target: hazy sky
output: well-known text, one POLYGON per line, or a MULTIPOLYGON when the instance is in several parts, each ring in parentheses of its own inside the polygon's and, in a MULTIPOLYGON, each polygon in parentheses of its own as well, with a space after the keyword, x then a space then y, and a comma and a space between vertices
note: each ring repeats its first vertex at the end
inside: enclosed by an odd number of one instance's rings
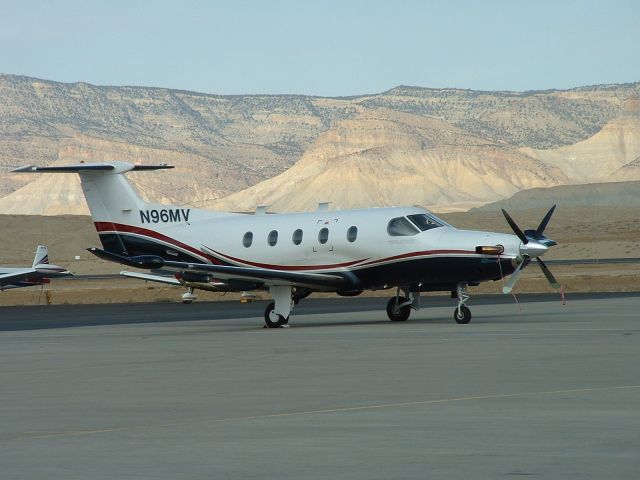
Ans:
POLYGON ((224 94, 267 93, 295 93, 334 96, 380 92, 401 84, 431 87, 454 87, 490 90, 517 90, 563 88, 595 84, 640 81, 640 0, 567 1, 553 0, 456 1, 296 0, 287 1, 107 0, 0 0, 0 71, 66 82, 84 81, 102 85, 134 85, 157 86, 224 94))

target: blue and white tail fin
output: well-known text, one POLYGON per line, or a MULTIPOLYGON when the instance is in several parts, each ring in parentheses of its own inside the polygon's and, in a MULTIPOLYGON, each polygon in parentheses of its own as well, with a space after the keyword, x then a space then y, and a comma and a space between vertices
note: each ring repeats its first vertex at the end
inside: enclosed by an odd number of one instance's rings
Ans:
POLYGON ((40 265, 49 265, 48 250, 47 246, 42 245, 38 245, 35 255, 33 263, 32 268, 35 268, 40 265))

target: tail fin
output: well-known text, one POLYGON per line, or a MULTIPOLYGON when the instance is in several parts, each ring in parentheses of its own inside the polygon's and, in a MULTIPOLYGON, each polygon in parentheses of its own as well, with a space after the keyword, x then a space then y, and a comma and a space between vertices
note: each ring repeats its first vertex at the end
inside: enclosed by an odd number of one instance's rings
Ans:
POLYGON ((129 171, 166 169, 174 167, 166 165, 143 166, 122 162, 114 162, 110 163, 91 163, 62 166, 43 167, 29 166, 16 169, 12 172, 37 173, 79 173, 83 191, 94 222, 120 223, 135 224, 132 219, 133 214, 137 215, 137 211, 146 208, 147 204, 138 194, 123 174, 129 171))
MULTIPOLYGON (((125 162, 110 162, 108 163, 85 163, 72 165, 44 167, 29 166, 16 169, 12 172, 37 173, 75 173, 79 174, 84 195, 103 247, 106 252, 122 256, 153 255, 166 256, 166 244, 175 245, 179 243, 167 237, 169 232, 175 232, 174 227, 189 224, 192 220, 213 218, 229 215, 225 213, 151 203, 144 201, 124 175, 130 171, 145 171, 174 168, 168 165, 135 165, 125 162)), ((173 258, 188 261, 194 261, 194 256, 185 254, 173 258)), ((204 258, 198 251, 198 259, 204 258)))
POLYGON ((35 255, 33 263, 32 268, 34 268, 40 265, 49 265, 48 250, 47 246, 42 245, 38 245, 35 255))

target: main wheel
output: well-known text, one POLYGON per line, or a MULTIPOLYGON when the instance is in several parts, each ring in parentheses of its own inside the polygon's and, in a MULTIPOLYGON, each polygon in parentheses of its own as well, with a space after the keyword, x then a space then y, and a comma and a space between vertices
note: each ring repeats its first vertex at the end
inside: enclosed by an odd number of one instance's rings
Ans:
POLYGON ((459 324, 468 324, 471 320, 471 312, 469 308, 463 305, 454 310, 454 317, 455 321, 459 324))
POLYGON ((280 315, 273 313, 275 306, 275 302, 270 302, 266 308, 264 313, 265 323, 268 328, 278 328, 288 323, 289 317, 284 317, 280 315), (277 318, 275 320, 271 317, 277 318))
POLYGON ((392 297, 389 301, 387 305, 387 314, 390 320, 394 322, 405 321, 409 318, 411 311, 411 306, 407 305, 400 307, 397 306, 407 302, 407 298, 400 296, 398 297, 392 297))

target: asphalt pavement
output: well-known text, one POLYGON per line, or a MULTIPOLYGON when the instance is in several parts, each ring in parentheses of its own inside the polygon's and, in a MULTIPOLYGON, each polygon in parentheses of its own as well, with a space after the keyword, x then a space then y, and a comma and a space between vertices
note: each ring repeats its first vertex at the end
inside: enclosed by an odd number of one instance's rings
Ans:
POLYGON ((420 479, 427 478, 480 479, 533 475, 541 478, 632 479, 640 470, 640 297, 636 295, 573 295, 563 304, 553 295, 538 297, 519 297, 519 305, 508 297, 475 297, 470 304, 474 315, 471 325, 456 325, 452 318, 454 300, 438 297, 404 324, 388 322, 384 311, 385 299, 311 300, 302 303, 288 329, 261 329, 262 304, 214 303, 0 308, 0 478, 15 479, 236 479, 420 479))

